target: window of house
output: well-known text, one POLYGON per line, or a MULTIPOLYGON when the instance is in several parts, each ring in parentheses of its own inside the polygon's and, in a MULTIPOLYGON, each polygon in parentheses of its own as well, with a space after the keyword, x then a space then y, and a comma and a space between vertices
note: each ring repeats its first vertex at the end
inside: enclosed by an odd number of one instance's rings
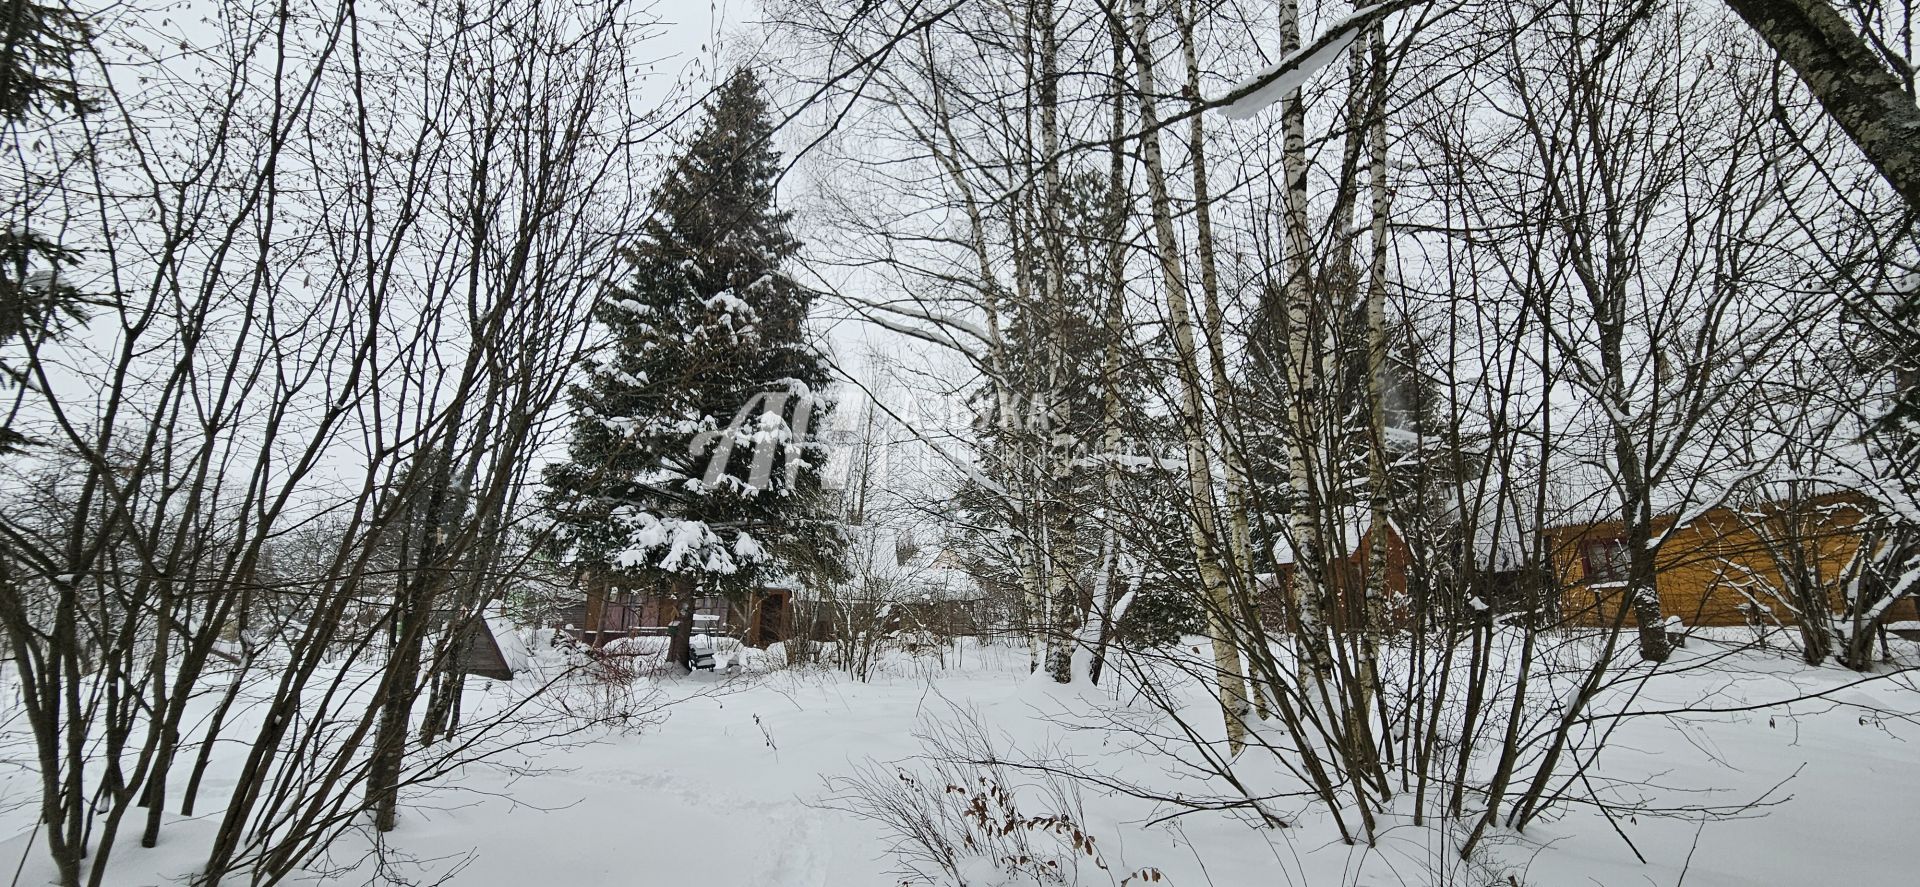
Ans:
POLYGON ((1625 540, 1616 538, 1587 542, 1583 550, 1586 578, 1591 583, 1623 583, 1627 581, 1630 567, 1629 549, 1625 540))

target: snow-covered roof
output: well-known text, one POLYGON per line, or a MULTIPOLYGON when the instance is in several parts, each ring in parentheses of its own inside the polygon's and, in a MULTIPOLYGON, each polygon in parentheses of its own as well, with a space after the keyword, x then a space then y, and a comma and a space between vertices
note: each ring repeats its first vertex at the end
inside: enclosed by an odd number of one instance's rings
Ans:
POLYGON ((978 587, 972 578, 937 540, 937 535, 925 530, 876 524, 849 527, 848 559, 854 587, 865 586, 868 592, 901 599, 969 599, 978 596, 978 587))
MULTIPOLYGON (((1333 524, 1331 537, 1324 540, 1331 556, 1340 557, 1351 557, 1358 554, 1372 525, 1371 515, 1368 509, 1360 507, 1340 508, 1333 524)), ((1284 531, 1273 543, 1274 562, 1281 565, 1294 564, 1295 554, 1291 539, 1284 531)), ((1395 534, 1400 534, 1400 529, 1389 520, 1389 524, 1395 534)))

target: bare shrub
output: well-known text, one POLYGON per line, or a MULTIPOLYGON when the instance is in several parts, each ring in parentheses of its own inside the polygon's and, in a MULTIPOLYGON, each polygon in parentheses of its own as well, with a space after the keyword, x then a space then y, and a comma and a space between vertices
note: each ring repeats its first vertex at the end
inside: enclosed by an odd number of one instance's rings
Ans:
POLYGON ((889 834, 903 884, 927 883, 964 887, 995 885, 1157 884, 1165 878, 1157 867, 1127 869, 1102 851, 1086 823, 1077 782, 1065 776, 1045 772, 1022 784, 999 762, 992 736, 975 711, 958 711, 951 720, 933 723, 917 734, 928 752, 911 766, 867 762, 850 776, 829 778, 832 793, 822 805, 878 824, 889 834))

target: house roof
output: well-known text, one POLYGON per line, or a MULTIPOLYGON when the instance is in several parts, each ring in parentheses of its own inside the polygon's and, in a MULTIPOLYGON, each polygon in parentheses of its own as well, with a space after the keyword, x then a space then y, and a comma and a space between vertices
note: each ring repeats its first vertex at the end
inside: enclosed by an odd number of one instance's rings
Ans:
POLYGON ((849 561, 853 569, 852 585, 865 584, 885 588, 887 596, 903 599, 968 599, 978 596, 978 588, 971 575, 961 568, 960 559, 951 555, 939 542, 938 534, 877 524, 849 527, 849 561))
MULTIPOLYGON (((1326 540, 1329 550, 1344 558, 1357 555, 1366 541, 1372 525, 1371 514, 1367 509, 1358 507, 1342 507, 1332 524, 1332 536, 1326 540)), ((1284 528, 1282 533, 1274 539, 1272 553, 1275 564, 1286 565, 1294 563, 1295 555, 1292 540, 1284 528)), ((1389 517, 1389 527, 1395 536, 1402 536, 1400 529, 1389 517)))

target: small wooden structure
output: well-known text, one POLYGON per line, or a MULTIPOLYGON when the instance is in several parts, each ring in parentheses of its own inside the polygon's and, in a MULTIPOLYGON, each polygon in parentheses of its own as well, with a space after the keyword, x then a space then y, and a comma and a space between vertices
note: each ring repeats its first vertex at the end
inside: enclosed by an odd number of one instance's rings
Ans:
MULTIPOLYGON (((598 647, 615 638, 648 635, 666 635, 680 617, 680 601, 657 587, 617 577, 600 576, 587 579, 582 600, 558 612, 559 625, 576 640, 598 647)), ((720 632, 739 638, 748 646, 761 648, 787 639, 791 634, 793 589, 765 585, 739 601, 720 596, 696 596, 690 617, 696 617, 696 631, 715 626, 720 632)))
POLYGON ((510 681, 514 678, 514 671, 505 656, 491 627, 485 618, 469 620, 467 631, 468 637, 462 647, 461 666, 464 674, 479 676, 497 680, 510 681))
MULTIPOLYGON (((1365 593, 1370 573, 1371 549, 1376 531, 1370 523, 1342 526, 1337 539, 1327 539, 1323 554, 1328 591, 1338 603, 1331 615, 1331 629, 1340 631, 1351 625, 1365 625, 1365 593)), ((1295 566, 1291 549, 1283 544, 1275 552, 1278 569, 1277 574, 1263 574, 1260 578, 1260 603, 1263 621, 1270 626, 1290 625, 1284 599, 1293 594, 1295 566)), ((1411 551, 1393 521, 1388 521, 1384 529, 1386 548, 1386 569, 1383 583, 1389 600, 1405 599, 1411 551)), ((1389 613, 1389 621, 1397 624, 1404 615, 1389 613)))
POLYGON ((451 623, 458 623, 464 633, 457 648, 461 673, 511 682, 515 675, 511 662, 507 659, 487 618, 482 615, 459 613, 452 609, 438 608, 429 615, 429 624, 435 632, 445 632, 451 623))

